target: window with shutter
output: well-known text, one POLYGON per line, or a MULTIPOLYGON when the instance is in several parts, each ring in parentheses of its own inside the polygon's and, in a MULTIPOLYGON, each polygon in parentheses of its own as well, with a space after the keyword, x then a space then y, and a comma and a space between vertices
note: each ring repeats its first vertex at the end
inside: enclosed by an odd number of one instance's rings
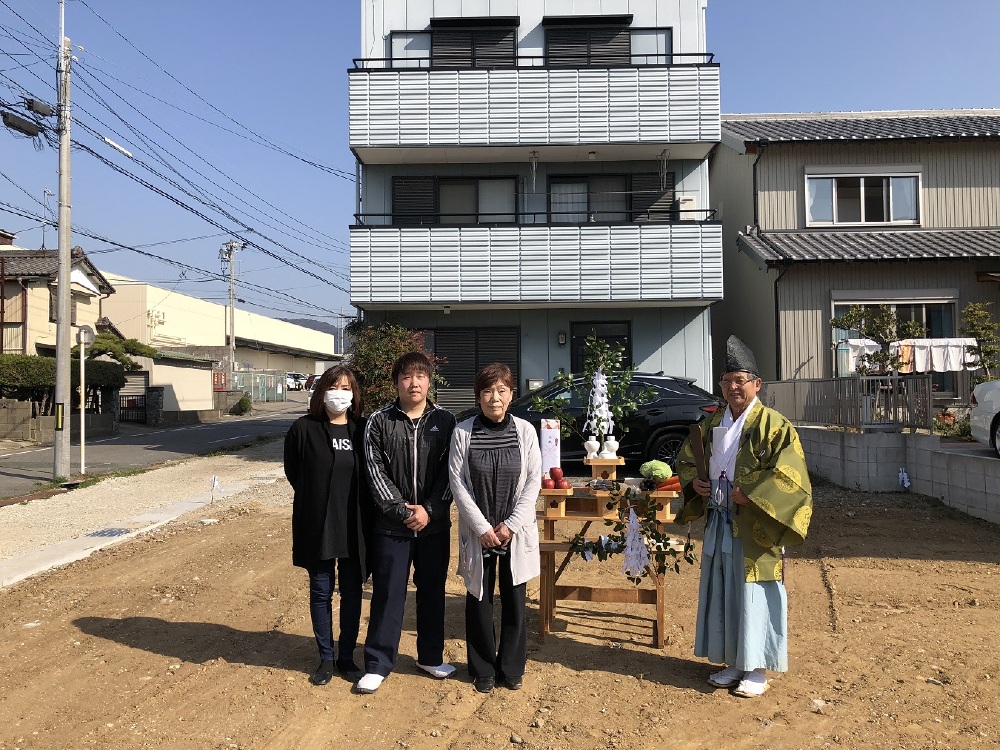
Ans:
POLYGON ((416 226, 438 223, 435 181, 433 177, 394 177, 392 183, 392 220, 394 225, 401 226, 416 226))
POLYGON ((573 67, 627 65, 631 64, 631 40, 629 30, 623 26, 605 26, 599 27, 577 26, 546 27, 546 60, 548 65, 554 67, 560 66, 573 67))
POLYGON ((438 371, 448 384, 437 388, 437 403, 446 408, 458 411, 475 406, 474 378, 479 369, 494 362, 502 362, 510 367, 517 385, 519 378, 519 352, 520 330, 516 327, 484 328, 437 328, 427 340, 432 341, 435 355, 447 360, 438 364, 438 371))
POLYGON ((657 173, 633 174, 631 178, 632 184, 632 220, 637 222, 654 221, 674 221, 678 219, 677 207, 675 199, 675 175, 672 171, 665 175, 665 180, 661 183, 661 176, 657 173))
POLYGON ((432 45, 432 59, 434 67, 481 68, 508 68, 516 66, 515 28, 493 28, 481 29, 459 28, 457 29, 438 29, 433 32, 432 45))

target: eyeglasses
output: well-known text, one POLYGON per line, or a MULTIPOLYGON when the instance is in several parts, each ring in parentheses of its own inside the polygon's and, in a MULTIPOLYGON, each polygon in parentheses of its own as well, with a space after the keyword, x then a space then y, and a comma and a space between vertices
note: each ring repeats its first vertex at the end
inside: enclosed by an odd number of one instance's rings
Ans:
POLYGON ((723 387, 731 387, 729 386, 743 387, 757 378, 752 378, 736 377, 730 379, 724 378, 719 381, 719 385, 723 387))

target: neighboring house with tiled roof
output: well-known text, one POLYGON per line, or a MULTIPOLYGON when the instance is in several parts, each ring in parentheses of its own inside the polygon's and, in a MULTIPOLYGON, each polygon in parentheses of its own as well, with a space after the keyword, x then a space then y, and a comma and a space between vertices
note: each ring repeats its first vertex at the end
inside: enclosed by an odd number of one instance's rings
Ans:
MULTIPOLYGON (((958 337, 961 310, 970 302, 990 302, 995 319, 1000 313, 1000 110, 958 110, 737 115, 722 115, 722 141, 709 159, 713 201, 724 224, 724 300, 712 314, 717 348, 730 332, 741 336, 754 348, 764 379, 827 378, 839 375, 836 342, 847 334, 833 329, 829 321, 855 304, 888 304, 904 317, 918 320, 933 338, 958 337)), ((938 395, 965 402, 962 379, 945 373, 934 375, 938 395)))
MULTIPOLYGON (((56 297, 58 266, 58 250, 27 250, 14 245, 15 234, 0 231, 0 341, 2 345, 0 353, 55 356, 56 343, 56 297)), ((92 263, 80 247, 72 249, 72 268, 71 272, 73 341, 76 328, 85 324, 96 329, 100 313, 100 300, 114 293, 114 288, 92 263)))

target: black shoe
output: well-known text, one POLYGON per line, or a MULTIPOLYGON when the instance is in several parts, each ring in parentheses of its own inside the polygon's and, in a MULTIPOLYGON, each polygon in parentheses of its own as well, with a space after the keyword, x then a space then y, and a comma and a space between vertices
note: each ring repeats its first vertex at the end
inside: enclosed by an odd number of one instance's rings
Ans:
POLYGON ((520 690, 523 686, 523 681, 522 677, 517 677, 513 678, 505 678, 505 687, 510 690, 515 691, 520 690))
POLYGON ((315 673, 311 676, 310 681, 316 685, 325 685, 329 683, 335 671, 333 660, 323 660, 320 664, 315 673))
POLYGON ((336 661, 336 670, 348 681, 356 683, 364 675, 364 671, 357 666, 353 660, 350 661, 336 661))
POLYGON ((481 693, 490 693, 493 689, 495 685, 495 678, 491 676, 489 677, 478 677, 474 679, 474 686, 477 691, 481 693))

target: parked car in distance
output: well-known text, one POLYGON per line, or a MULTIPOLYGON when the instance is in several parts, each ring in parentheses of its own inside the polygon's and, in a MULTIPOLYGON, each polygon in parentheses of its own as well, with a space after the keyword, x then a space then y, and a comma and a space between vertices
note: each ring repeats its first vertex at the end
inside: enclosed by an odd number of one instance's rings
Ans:
POLYGON ((320 375, 312 374, 307 377, 303 386, 305 390, 312 394, 316 382, 320 377, 320 375))
POLYGON ((1000 380, 982 382, 974 388, 970 401, 970 424, 972 436, 978 441, 990 446, 1000 457, 1000 380))
POLYGON ((288 372, 286 375, 286 388, 289 390, 302 390, 306 379, 306 375, 302 373, 288 372))
MULTIPOLYGON (((692 378, 646 373, 635 373, 630 388, 637 391, 642 387, 650 387, 655 393, 653 399, 640 405, 638 411, 625 420, 628 432, 622 433, 616 428, 615 437, 619 442, 618 455, 630 461, 662 460, 673 466, 677 454, 688 433, 689 425, 700 422, 723 405, 723 401, 695 385, 692 378)), ((553 413, 536 411, 532 405, 532 398, 536 395, 564 400, 577 428, 581 430, 586 418, 586 407, 571 389, 554 382, 511 402, 509 413, 533 423, 539 431, 542 418, 553 418, 553 413)), ((563 461, 581 461, 585 455, 581 437, 574 432, 562 440, 561 457, 563 461)), ((478 409, 469 409, 457 415, 459 420, 476 413, 478 409)), ((583 380, 578 377, 573 380, 577 387, 583 380)))

